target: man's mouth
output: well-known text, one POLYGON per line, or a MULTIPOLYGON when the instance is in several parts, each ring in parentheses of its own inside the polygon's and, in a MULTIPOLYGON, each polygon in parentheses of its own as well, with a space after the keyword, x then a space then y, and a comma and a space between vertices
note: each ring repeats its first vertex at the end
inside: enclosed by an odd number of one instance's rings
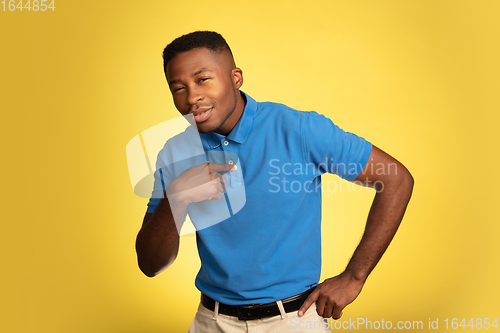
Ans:
POLYGON ((199 123, 202 122, 203 122, 209 118, 213 109, 213 107, 209 107, 211 108, 201 108, 197 110, 192 112, 195 122, 199 123))

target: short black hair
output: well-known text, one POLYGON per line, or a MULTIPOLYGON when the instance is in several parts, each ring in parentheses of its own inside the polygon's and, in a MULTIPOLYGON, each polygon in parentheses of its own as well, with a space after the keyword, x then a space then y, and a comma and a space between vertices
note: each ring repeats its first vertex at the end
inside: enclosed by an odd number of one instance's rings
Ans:
POLYGON ((218 53, 227 50, 232 54, 231 50, 225 39, 218 33, 211 31, 196 31, 181 36, 172 41, 171 43, 166 46, 163 52, 164 69, 165 75, 168 62, 174 58, 178 54, 189 51, 196 48, 206 48, 218 53))

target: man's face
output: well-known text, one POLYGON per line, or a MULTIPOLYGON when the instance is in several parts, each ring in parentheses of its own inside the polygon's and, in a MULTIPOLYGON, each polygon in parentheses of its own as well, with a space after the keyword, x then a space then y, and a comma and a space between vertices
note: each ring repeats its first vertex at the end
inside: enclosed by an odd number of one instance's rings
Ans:
POLYGON ((177 55, 167 64, 166 75, 176 108, 184 115, 193 113, 199 133, 205 133, 213 131, 226 135, 232 130, 238 120, 240 115, 233 114, 237 104, 237 98, 242 81, 242 74, 240 69, 234 67, 233 59, 228 51, 217 53, 205 48, 197 48, 177 55))

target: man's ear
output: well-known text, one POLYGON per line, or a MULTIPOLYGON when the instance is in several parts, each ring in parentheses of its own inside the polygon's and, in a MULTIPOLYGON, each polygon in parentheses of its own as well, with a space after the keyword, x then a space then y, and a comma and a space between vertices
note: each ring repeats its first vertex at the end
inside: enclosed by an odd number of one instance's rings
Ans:
POLYGON ((243 82, 243 76, 242 71, 240 68, 236 67, 234 69, 233 67, 231 74, 233 82, 234 85, 236 89, 238 89, 242 86, 243 82))

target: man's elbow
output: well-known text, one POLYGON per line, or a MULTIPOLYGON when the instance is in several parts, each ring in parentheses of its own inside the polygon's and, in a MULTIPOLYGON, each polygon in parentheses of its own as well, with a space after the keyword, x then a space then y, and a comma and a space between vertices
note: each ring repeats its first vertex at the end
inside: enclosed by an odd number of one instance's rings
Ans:
POLYGON ((408 199, 410 198, 413 190, 414 184, 414 179, 412 175, 407 168, 401 165, 403 167, 398 170, 399 172, 397 173, 393 183, 394 188, 400 191, 407 193, 408 199))
POLYGON ((143 265, 139 264, 139 267, 143 274, 150 278, 152 278, 154 277, 163 271, 166 267, 164 269, 156 270, 150 268, 143 265))
POLYGON ((147 262, 138 258, 138 265, 140 269, 146 276, 151 278, 156 276, 165 270, 172 265, 176 258, 176 255, 168 259, 166 262, 162 263, 147 262))
POLYGON ((160 273, 160 271, 156 272, 152 270, 150 270, 144 267, 139 264, 139 267, 143 274, 150 278, 154 277, 160 273))
POLYGON ((139 236, 136 241, 136 249, 137 259, 138 265, 140 269, 145 275, 149 277, 153 277, 159 274, 172 265, 176 258, 178 254, 178 244, 176 248, 169 248, 160 250, 145 243, 139 236))
POLYGON ((408 169, 404 168, 403 178, 402 182, 410 191, 410 193, 413 189, 414 185, 414 179, 412 175, 409 171, 408 169))
POLYGON ((399 196, 403 192, 407 193, 410 197, 413 190, 414 184, 414 179, 408 169, 402 165, 400 165, 395 172, 385 175, 383 180, 379 180, 374 183, 374 187, 377 193, 381 193, 385 192, 389 194, 394 194, 399 193, 399 196))

